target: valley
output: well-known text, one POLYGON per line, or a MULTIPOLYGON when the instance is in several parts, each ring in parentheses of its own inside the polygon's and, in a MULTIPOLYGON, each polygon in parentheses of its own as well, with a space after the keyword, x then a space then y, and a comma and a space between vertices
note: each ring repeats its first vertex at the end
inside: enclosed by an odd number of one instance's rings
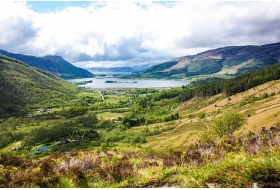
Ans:
POLYGON ((204 80, 195 80, 189 83, 170 88, 86 88, 77 86, 95 83, 94 78, 80 79, 74 84, 9 57, 1 55, 0 60, 1 93, 0 142, 0 187, 7 187, 125 187, 251 187, 256 183, 261 187, 279 187, 280 171, 279 127, 280 111, 280 63, 226 79, 218 78, 208 78, 204 80))

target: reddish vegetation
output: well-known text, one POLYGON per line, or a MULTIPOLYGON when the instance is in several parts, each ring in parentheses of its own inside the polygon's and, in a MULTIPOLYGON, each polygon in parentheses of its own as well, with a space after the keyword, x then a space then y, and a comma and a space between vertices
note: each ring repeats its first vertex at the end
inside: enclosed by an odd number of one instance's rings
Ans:
MULTIPOLYGON (((137 154, 125 155, 117 154, 113 155, 107 152, 95 152, 91 151, 87 152, 78 151, 74 151, 62 153, 54 153, 47 158, 42 160, 23 159, 18 157, 2 154, 0 157, 0 187, 56 187, 62 177, 66 177, 70 179, 74 182, 76 187, 89 187, 88 182, 96 178, 108 180, 114 182, 120 182, 129 177, 141 176, 137 170, 149 167, 159 167, 162 162, 164 168, 175 166, 191 165, 192 166, 202 165, 210 161, 219 161, 224 157, 225 153, 243 150, 249 154, 255 154, 260 151, 269 152, 271 146, 279 146, 280 139, 279 135, 280 127, 272 127, 268 130, 264 128, 260 131, 256 133, 250 133, 247 135, 242 135, 237 138, 232 135, 229 136, 221 142, 196 143, 196 144, 188 147, 185 152, 175 151, 171 156, 161 155, 145 154, 141 153, 137 154), (137 165, 132 164, 131 159, 136 159, 143 158, 146 160, 144 163, 137 165)), ((162 182, 155 181, 142 184, 141 187, 152 187, 165 185, 169 182, 160 181, 162 182)), ((275 177, 280 176, 276 171, 268 171, 275 177)))

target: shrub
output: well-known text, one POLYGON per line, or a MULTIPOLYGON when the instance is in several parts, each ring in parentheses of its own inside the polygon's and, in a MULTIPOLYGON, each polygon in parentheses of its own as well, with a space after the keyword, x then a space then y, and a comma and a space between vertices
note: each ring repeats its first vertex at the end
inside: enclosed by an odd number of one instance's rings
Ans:
POLYGON ((215 117, 212 121, 210 125, 210 129, 212 132, 213 133, 221 137, 225 136, 223 135, 228 135, 233 133, 233 132, 241 127, 246 121, 244 116, 240 113, 236 111, 229 109, 228 109, 224 111, 221 116, 217 117, 215 117))
POLYGON ((101 143, 100 148, 101 151, 107 151, 107 144, 105 143, 101 143))

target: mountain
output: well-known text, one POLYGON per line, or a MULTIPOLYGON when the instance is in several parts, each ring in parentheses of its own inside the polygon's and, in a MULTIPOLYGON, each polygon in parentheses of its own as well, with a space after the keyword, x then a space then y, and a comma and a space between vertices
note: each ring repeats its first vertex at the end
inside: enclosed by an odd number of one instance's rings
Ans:
POLYGON ((38 69, 52 73, 55 75, 64 79, 79 78, 84 78, 93 77, 94 75, 88 71, 74 66, 65 60, 61 57, 57 56, 50 56, 40 57, 30 56, 19 54, 15 54, 2 50, 0 50, 0 54, 17 59, 26 63, 31 66, 38 68, 38 69))
POLYGON ((86 69, 92 72, 131 72, 129 73, 134 72, 142 72, 146 71, 149 67, 149 65, 142 65, 138 66, 124 67, 109 67, 111 68, 97 67, 88 68, 86 69))
POLYGON ((92 72, 134 72, 134 70, 130 67, 113 67, 109 68, 97 67, 91 67, 93 68, 88 68, 86 69, 92 72))
POLYGON ((169 77, 187 77, 201 75, 207 75, 212 74, 228 76, 236 76, 245 72, 262 68, 280 62, 280 43, 275 43, 259 46, 233 46, 220 48, 203 52, 196 55, 190 55, 177 58, 171 60, 151 67, 140 76, 145 77, 154 77, 158 78, 169 77))
POLYGON ((28 65, 20 61, 6 56, 0 55, 0 106, 0 115, 11 114, 13 113, 24 112, 30 109, 37 109, 43 107, 51 107, 55 106, 64 105, 72 99, 74 98, 78 91, 78 87, 50 73, 42 71, 38 69, 28 65))

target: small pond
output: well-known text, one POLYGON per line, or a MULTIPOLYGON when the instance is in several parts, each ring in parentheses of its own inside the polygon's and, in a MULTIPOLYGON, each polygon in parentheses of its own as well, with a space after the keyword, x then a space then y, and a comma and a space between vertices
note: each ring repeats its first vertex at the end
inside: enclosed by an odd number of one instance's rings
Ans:
POLYGON ((32 149, 32 153, 35 153, 49 150, 49 147, 46 145, 44 145, 40 147, 33 150, 32 149))

